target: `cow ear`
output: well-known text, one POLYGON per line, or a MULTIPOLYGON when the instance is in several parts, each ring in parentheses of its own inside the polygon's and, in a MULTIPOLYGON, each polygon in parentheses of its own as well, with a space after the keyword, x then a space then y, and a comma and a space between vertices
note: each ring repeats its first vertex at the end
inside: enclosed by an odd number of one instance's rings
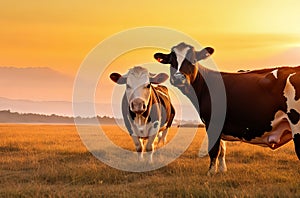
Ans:
POLYGON ((126 84, 127 79, 128 78, 124 77, 118 73, 114 73, 110 74, 110 79, 116 83, 119 84, 126 84))
POLYGON ((152 77, 150 77, 150 82, 154 84, 159 84, 164 82, 170 77, 165 73, 160 73, 152 77))
POLYGON ((159 62, 163 64, 169 64, 170 62, 170 54, 156 53, 155 55, 154 53, 154 58, 159 62))
POLYGON ((214 49, 210 47, 207 47, 205 48, 200 51, 196 52, 196 57, 197 61, 203 60, 207 58, 214 53, 214 49))

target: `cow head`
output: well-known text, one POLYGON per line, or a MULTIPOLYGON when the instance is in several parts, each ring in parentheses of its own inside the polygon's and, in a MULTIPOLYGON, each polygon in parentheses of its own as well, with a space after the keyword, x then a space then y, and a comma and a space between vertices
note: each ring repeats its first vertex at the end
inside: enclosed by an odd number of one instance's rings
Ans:
POLYGON ((170 75, 171 73, 170 80, 171 84, 177 87, 184 87, 193 83, 197 75, 198 71, 197 62, 204 59, 208 57, 214 52, 214 48, 207 47, 199 51, 195 51, 194 47, 183 43, 181 43, 176 46, 172 47, 171 53, 167 54, 159 53, 155 53, 154 57, 157 61, 163 64, 171 64, 170 71, 170 75))
POLYGON ((129 70, 127 74, 123 75, 118 74, 120 73, 112 73, 110 76, 111 80, 117 83, 118 84, 126 84, 126 94, 129 106, 131 111, 137 114, 141 114, 145 112, 147 109, 152 89, 151 84, 159 84, 167 80, 168 79, 168 75, 164 73, 155 74, 149 73, 147 69, 139 66, 136 66, 129 70))

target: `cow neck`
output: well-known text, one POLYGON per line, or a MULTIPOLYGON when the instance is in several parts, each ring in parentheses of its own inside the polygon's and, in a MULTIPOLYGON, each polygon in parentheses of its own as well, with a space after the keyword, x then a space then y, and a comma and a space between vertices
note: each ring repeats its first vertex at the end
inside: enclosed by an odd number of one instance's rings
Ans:
POLYGON ((144 118, 145 117, 147 120, 148 123, 150 121, 149 118, 150 113, 152 105, 153 105, 153 100, 154 98, 152 97, 155 97, 155 94, 153 94, 153 87, 151 87, 150 96, 150 98, 147 106, 147 110, 142 114, 144 118))
POLYGON ((196 109, 200 117, 200 107, 204 97, 205 99, 209 93, 208 87, 206 81, 205 83, 205 79, 211 79, 216 73, 216 71, 211 70, 200 65, 198 65, 198 71, 194 81, 191 84, 193 91, 188 94, 187 95, 190 100, 196 109), (196 95, 196 99, 195 97, 196 95))
POLYGON ((184 91, 184 93, 190 100, 195 107, 199 114, 200 114, 199 110, 199 106, 203 92, 205 90, 203 90, 205 83, 203 76, 204 75, 206 75, 206 68, 202 69, 202 68, 200 69, 201 66, 200 65, 196 76, 194 80, 189 88, 189 89, 193 89, 185 93, 184 91))
POLYGON ((158 106, 156 106, 154 109, 154 105, 158 105, 160 104, 160 99, 156 90, 155 89, 155 88, 152 84, 151 87, 151 91, 152 89, 150 99, 152 101, 149 101, 149 105, 148 109, 149 109, 148 118, 148 122, 150 122, 153 118, 155 119, 151 121, 153 121, 157 120, 159 116, 158 113, 159 113, 158 110, 159 109, 158 106), (149 114, 151 114, 151 116, 150 118, 149 114), (149 108, 150 106, 152 107, 150 108, 149 108))

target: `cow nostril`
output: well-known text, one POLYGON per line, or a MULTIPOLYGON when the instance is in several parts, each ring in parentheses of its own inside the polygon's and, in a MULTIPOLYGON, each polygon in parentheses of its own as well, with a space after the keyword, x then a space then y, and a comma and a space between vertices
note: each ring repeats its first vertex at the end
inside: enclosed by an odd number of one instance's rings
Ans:
POLYGON ((146 105, 144 103, 143 105, 143 109, 146 109, 146 105))

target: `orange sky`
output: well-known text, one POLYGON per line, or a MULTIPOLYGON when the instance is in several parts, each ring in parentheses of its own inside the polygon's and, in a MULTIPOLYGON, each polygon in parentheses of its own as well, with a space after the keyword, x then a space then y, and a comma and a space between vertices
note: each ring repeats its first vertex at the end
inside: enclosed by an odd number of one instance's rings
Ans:
POLYGON ((132 27, 153 25, 173 28, 188 34, 204 45, 212 45, 216 50, 215 59, 220 68, 231 71, 230 64, 243 64, 243 60, 260 59, 283 51, 290 47, 300 46, 300 14, 299 10, 300 2, 296 0, 274 1, 227 1, 223 3, 216 1, 181 1, 177 0, 167 1, 101 1, 92 0, 82 1, 38 1, 30 0, 24 1, 10 0, 12 1, 1 1, 0 20, 1 29, 0 34, 0 65, 21 67, 32 66, 47 66, 66 73, 74 74, 78 68, 81 62, 91 49, 104 39, 115 33, 132 27))
MULTIPOLYGON (((1 1, 0 14, 0 66, 29 67, 48 67, 67 74, 74 76, 84 58, 98 43, 112 35, 126 29, 143 26, 161 26, 175 29, 188 34, 204 46, 212 46, 216 50, 213 58, 220 70, 233 71, 241 69, 252 69, 272 66, 289 65, 300 65, 300 58, 296 55, 300 53, 300 11, 300 1, 295 0, 275 1, 268 0, 254 1, 242 1, 238 0, 224 1, 181 1, 177 0, 167 1, 156 0, 148 1, 125 1, 117 0, 107 1, 91 0, 81 1, 77 0, 71 1, 58 0, 48 1, 41 1, 29 0, 23 1, 12 0, 8 1, 1 1)), ((140 61, 153 61, 152 52, 137 59, 132 55, 115 61, 120 64, 119 68, 121 73, 140 61)))

